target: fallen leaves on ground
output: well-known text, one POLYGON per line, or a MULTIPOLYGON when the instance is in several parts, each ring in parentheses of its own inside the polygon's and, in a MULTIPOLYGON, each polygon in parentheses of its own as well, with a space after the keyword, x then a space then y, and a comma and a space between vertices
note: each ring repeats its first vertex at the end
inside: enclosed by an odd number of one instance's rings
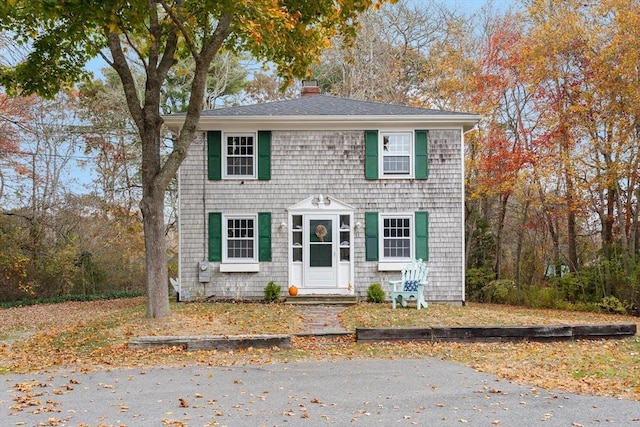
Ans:
MULTIPOLYGON (((640 338, 601 341, 472 343, 422 342, 357 344, 354 335, 335 337, 292 337, 292 349, 254 349, 230 351, 203 351, 187 352, 179 347, 149 350, 133 350, 126 347, 129 337, 152 335, 190 335, 291 334, 302 330, 302 317, 295 306, 276 304, 193 303, 172 305, 172 316, 161 320, 144 319, 144 299, 136 298, 121 300, 67 303, 6 309, 0 309, 0 372, 24 372, 73 366, 80 371, 118 367, 175 366, 190 364, 225 366, 308 360, 339 360, 369 358, 437 358, 467 365, 477 370, 547 389, 560 389, 584 394, 610 396, 640 400, 640 338)), ((466 326, 609 323, 637 323, 638 319, 631 317, 491 305, 471 304, 464 307, 432 304, 426 310, 404 309, 391 310, 390 304, 362 304, 345 309, 340 316, 345 328, 399 326, 466 326)), ((32 404, 39 397, 24 391, 24 401, 14 403, 20 407, 32 404)), ((174 420, 166 420, 165 425, 173 425, 174 420)), ((71 380, 67 389, 74 389, 71 380)))
POLYGON ((446 304, 430 304, 426 310, 404 309, 393 310, 389 304, 360 303, 341 313, 341 321, 351 329, 358 327, 374 328, 379 327, 400 327, 404 326, 417 327, 452 326, 511 326, 534 325, 568 324, 637 323, 640 327, 640 319, 635 317, 586 312, 539 309, 493 304, 468 303, 464 306, 458 306, 446 304))

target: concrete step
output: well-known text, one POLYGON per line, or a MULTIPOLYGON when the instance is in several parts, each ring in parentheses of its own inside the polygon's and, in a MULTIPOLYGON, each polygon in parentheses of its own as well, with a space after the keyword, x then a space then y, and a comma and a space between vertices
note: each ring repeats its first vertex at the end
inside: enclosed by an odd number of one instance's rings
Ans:
POLYGON ((357 297, 354 295, 337 295, 329 294, 325 295, 319 294, 313 294, 309 295, 286 296, 285 304, 302 305, 352 305, 357 303, 357 297))

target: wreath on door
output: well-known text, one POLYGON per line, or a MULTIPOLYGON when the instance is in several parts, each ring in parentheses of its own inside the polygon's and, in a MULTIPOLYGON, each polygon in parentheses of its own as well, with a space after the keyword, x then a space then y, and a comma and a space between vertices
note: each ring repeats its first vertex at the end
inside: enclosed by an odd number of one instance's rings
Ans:
POLYGON ((315 229, 315 234, 321 242, 324 242, 324 239, 327 234, 327 228, 322 224, 318 224, 315 229))

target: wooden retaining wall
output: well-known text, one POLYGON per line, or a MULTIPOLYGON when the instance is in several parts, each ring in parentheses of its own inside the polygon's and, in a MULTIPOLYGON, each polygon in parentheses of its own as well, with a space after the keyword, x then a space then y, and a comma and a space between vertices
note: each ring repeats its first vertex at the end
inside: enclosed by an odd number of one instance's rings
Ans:
POLYGON ((132 338, 128 342, 129 349, 145 349, 177 347, 182 348, 188 351, 207 350, 234 350, 251 348, 270 348, 274 347, 285 348, 291 348, 291 336, 287 335, 238 335, 234 336, 151 336, 132 338))
POLYGON ((356 328, 356 341, 361 342, 400 341, 449 341, 464 342, 487 341, 518 341, 522 340, 539 341, 553 341, 579 339, 625 338, 636 335, 636 324, 594 324, 590 325, 545 325, 523 326, 452 327, 404 328, 356 328))

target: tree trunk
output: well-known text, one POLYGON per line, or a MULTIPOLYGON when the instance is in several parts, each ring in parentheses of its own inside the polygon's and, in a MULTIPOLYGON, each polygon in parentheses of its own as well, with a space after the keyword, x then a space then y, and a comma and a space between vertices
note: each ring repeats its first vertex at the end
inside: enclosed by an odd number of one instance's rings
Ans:
POLYGON ((522 254, 523 250, 524 242, 525 227, 528 221, 528 216, 530 204, 530 199, 531 198, 527 197, 524 205, 522 215, 522 219, 519 230, 518 234, 516 252, 516 271, 515 275, 516 279, 516 284, 518 291, 522 291, 522 254))
POLYGON ((510 192, 506 192, 500 195, 500 207, 498 217, 497 229, 496 236, 496 250, 494 267, 494 271, 496 279, 501 279, 502 261, 502 241, 508 202, 510 196, 510 192))
POLYGON ((476 229, 477 214, 471 205, 473 202, 469 200, 465 203, 466 213, 465 223, 466 231, 465 259, 465 268, 470 268, 470 260, 474 237, 476 229))
POLYGON ((568 255, 568 259, 569 267, 571 272, 576 272, 578 269, 577 242, 576 217, 576 209, 574 197, 574 186, 572 178, 569 171, 566 171, 567 201, 568 214, 567 217, 567 233, 568 255))
POLYGON ((142 201, 140 205, 143 216, 145 251, 146 283, 147 297, 147 316, 151 318, 160 318, 170 315, 168 296, 168 274, 166 266, 166 249, 164 215, 164 188, 149 188, 145 185, 142 201))

